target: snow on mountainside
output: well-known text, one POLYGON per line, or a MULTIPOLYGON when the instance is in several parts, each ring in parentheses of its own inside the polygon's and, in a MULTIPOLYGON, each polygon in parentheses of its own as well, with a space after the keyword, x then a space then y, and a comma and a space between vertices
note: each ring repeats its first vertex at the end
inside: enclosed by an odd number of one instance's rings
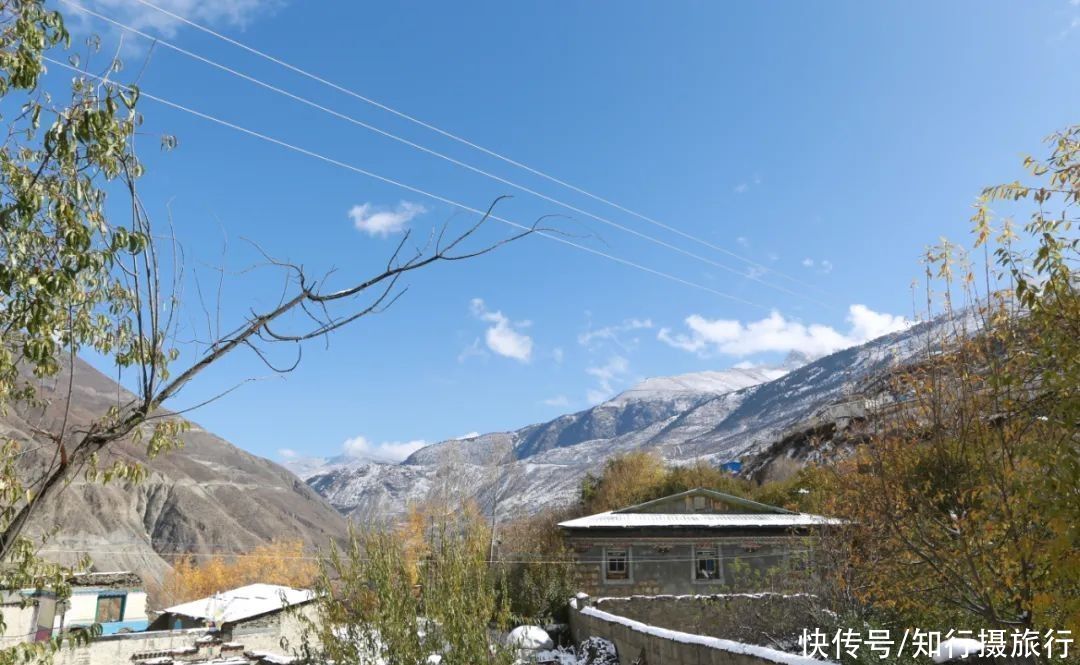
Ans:
POLYGON ((656 400, 671 399, 681 394, 692 395, 706 393, 722 394, 775 379, 788 372, 784 368, 735 368, 724 371, 706 371, 668 377, 658 377, 648 378, 610 400, 607 404, 621 404, 636 400, 656 400))
POLYGON ((395 519, 405 511, 408 503, 436 496, 472 495, 487 511, 497 497, 499 513, 524 514, 575 501, 582 476, 598 470, 610 456, 636 449, 653 449, 670 463, 687 463, 700 460, 716 463, 738 460, 766 448, 792 429, 813 420, 831 405, 848 400, 860 385, 909 359, 945 328, 933 321, 810 361, 793 357, 781 368, 732 369, 649 379, 592 408, 513 431, 445 442, 422 448, 399 465, 367 462, 321 468, 307 478, 308 483, 346 515, 363 520, 395 519))

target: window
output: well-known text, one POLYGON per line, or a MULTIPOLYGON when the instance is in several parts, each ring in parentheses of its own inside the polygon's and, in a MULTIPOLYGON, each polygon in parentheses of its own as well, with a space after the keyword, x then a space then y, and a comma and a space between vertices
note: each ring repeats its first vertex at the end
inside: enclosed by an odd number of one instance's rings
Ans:
POLYGON ((721 571, 719 555, 716 548, 708 547, 700 548, 695 546, 694 555, 694 581, 700 581, 717 580, 721 579, 721 571))
POLYGON ((704 512, 707 508, 706 497, 702 496, 693 496, 693 510, 696 512, 704 512))
POLYGON ((629 553, 627 549, 619 548, 604 549, 604 573, 605 581, 622 581, 630 579, 630 568, 629 553))
POLYGON ((118 622, 123 620, 123 615, 125 599, 125 595, 98 595, 95 619, 95 623, 103 623, 118 622))

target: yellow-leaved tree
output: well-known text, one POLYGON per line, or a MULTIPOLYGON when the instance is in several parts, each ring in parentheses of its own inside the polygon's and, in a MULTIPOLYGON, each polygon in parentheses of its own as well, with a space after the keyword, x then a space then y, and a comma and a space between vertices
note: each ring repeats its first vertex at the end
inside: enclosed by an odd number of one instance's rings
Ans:
POLYGON ((318 571, 316 559, 305 551, 303 542, 299 540, 275 542, 257 547, 247 553, 231 555, 215 555, 207 557, 186 556, 176 561, 165 580, 162 591, 162 604, 167 606, 210 596, 216 593, 253 583, 277 584, 297 588, 311 588, 318 571))

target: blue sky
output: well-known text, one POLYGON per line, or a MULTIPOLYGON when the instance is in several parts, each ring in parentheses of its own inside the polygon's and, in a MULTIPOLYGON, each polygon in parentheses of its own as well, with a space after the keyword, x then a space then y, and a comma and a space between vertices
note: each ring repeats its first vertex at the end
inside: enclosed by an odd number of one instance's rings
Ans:
MULTIPOLYGON (((141 76, 143 90, 479 209, 506 193, 498 214, 526 224, 547 213, 570 214, 555 223, 582 244, 698 286, 679 283, 535 236, 468 263, 438 266, 409 277, 409 293, 387 312, 306 347, 298 370, 276 378, 252 355, 236 355, 206 374, 171 405, 181 409, 249 378, 258 379, 192 415, 199 423, 258 455, 332 455, 343 451, 394 458, 418 445, 464 434, 514 428, 588 406, 644 377, 779 361, 790 348, 820 354, 896 327, 912 317, 911 281, 920 275, 919 254, 942 235, 965 241, 973 199, 982 185, 1020 177, 1020 156, 1040 150, 1041 137, 1076 120, 1080 101, 1080 1, 909 3, 821 2, 362 3, 159 0, 163 5, 309 71, 688 234, 691 240, 474 150, 232 47, 129 0, 98 0, 96 10, 328 107, 683 250, 678 252, 436 159, 158 46, 141 76)), ((339 286, 375 272, 408 227, 421 237, 453 216, 454 208, 145 100, 143 196, 160 227, 170 215, 185 249, 187 314, 194 330, 206 329, 191 275, 198 274, 206 299, 216 300, 217 266, 226 265, 221 308, 224 324, 277 299, 283 282, 274 271, 240 272, 259 258, 245 238, 318 274, 333 268, 339 286), (157 149, 161 132, 179 137, 174 152, 157 149)), ((119 31, 62 6, 78 30, 99 29, 111 45, 119 31)), ((132 78, 149 51, 129 34, 122 52, 132 78)), ((488 242, 510 232, 496 222, 484 232, 488 242)), ((274 358, 291 363, 290 349, 274 349, 274 358)))

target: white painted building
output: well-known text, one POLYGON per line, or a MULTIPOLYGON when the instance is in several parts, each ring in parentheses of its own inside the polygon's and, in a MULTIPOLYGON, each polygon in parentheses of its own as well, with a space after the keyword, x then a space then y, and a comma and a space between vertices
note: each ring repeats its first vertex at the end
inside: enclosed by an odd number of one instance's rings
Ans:
POLYGON ((0 601, 5 626, 0 641, 0 645, 6 646, 25 641, 43 641, 64 630, 76 627, 100 624, 104 635, 145 630, 148 624, 146 608, 146 594, 139 576, 129 572, 80 573, 71 579, 72 592, 69 600, 58 602, 54 592, 28 589, 6 594, 0 601))

